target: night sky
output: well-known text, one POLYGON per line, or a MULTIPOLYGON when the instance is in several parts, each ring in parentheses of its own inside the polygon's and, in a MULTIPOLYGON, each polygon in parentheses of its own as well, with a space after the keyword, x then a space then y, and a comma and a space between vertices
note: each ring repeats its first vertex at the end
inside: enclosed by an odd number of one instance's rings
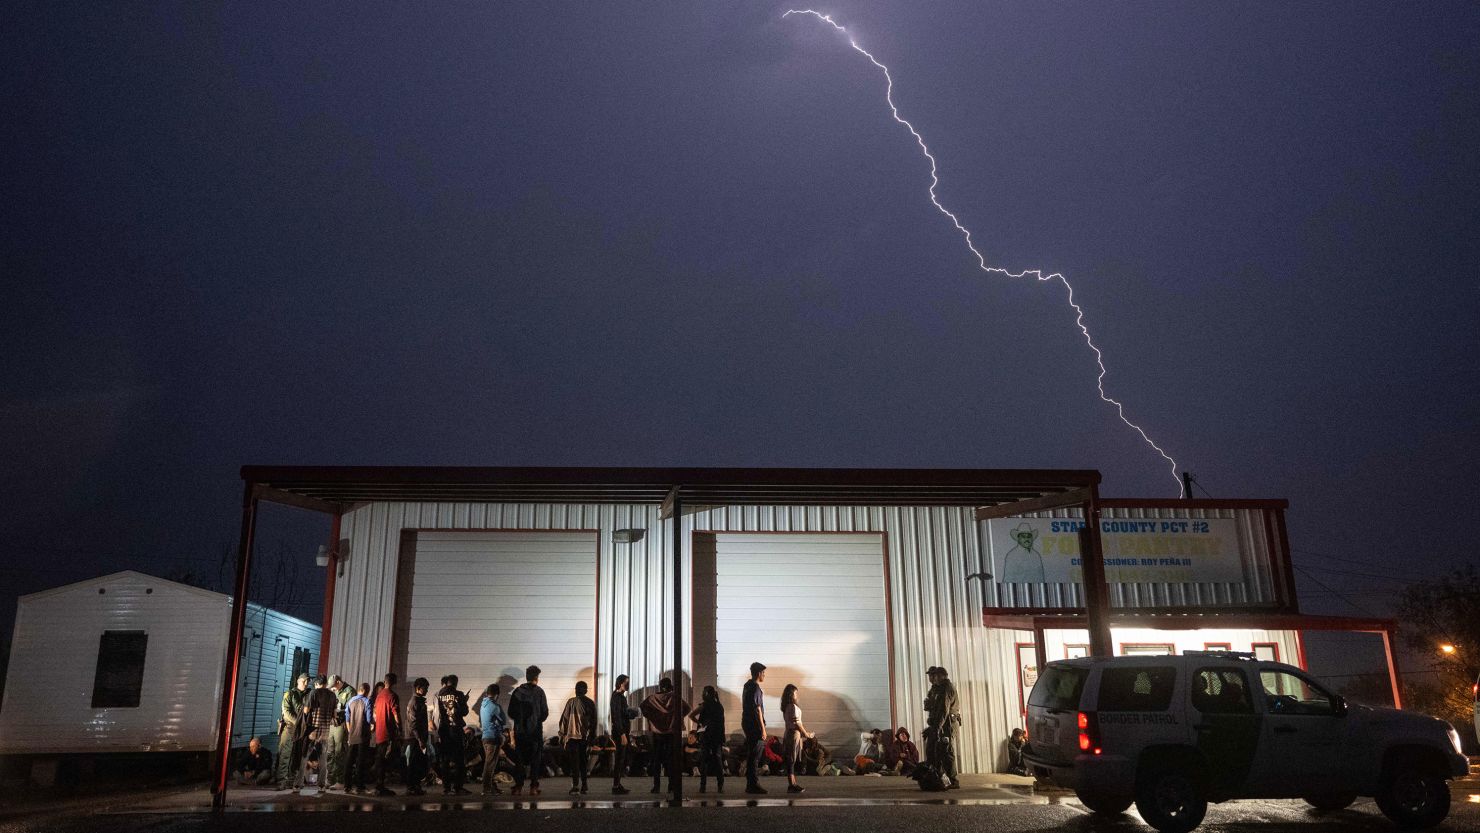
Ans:
MULTIPOLYGON (((778 5, 733 3, 129 4, 9 2, 1 9, 0 430, 0 632, 8 639, 15 595, 128 567, 215 583, 222 551, 236 539, 241 464, 325 464, 1039 467, 1100 468, 1110 497, 1174 497, 1169 469, 1095 396, 1095 368, 1058 286, 987 277, 927 197, 928 167, 907 132, 888 117, 882 75, 830 28, 778 5)), ((923 3, 894 1, 821 5, 894 72, 896 101, 940 159, 940 200, 959 214, 992 264, 1068 274, 1109 367, 1108 391, 1216 497, 1286 497, 1305 609, 1328 614, 1387 614, 1395 589, 1476 558, 1480 318, 1480 7, 1472 3, 923 3)), ((322 579, 310 569, 326 520, 274 509, 261 531, 270 570, 300 558, 305 594, 292 612, 316 620, 322 579)))

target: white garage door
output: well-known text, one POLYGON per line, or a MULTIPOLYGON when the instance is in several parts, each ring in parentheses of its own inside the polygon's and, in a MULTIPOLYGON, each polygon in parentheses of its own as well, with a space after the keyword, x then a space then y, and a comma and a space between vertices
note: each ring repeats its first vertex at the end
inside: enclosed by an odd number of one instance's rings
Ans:
POLYGON ((715 534, 714 539, 715 677, 724 696, 731 732, 739 729, 738 697, 753 660, 767 664, 766 709, 769 732, 781 734, 780 695, 787 683, 799 685, 803 721, 842 760, 856 753, 860 731, 888 727, 891 716, 883 536, 875 534, 715 534))
POLYGON ((435 692, 439 678, 450 673, 459 675, 459 688, 470 690, 475 699, 489 683, 500 683, 504 705, 513 686, 523 682, 525 667, 538 664, 551 711, 544 734, 556 734, 560 707, 571 696, 577 679, 593 682, 595 643, 597 536, 592 532, 487 532, 425 531, 417 534, 406 656, 407 680, 426 676, 435 692))

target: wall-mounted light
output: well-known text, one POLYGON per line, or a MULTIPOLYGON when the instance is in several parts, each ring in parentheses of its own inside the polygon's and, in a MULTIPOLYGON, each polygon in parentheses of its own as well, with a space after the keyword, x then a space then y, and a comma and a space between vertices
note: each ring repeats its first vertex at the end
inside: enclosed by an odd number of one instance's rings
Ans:
POLYGON ((349 554, 348 539, 340 539, 336 549, 331 549, 325 545, 319 545, 315 559, 317 566, 324 569, 329 566, 332 559, 337 565, 337 575, 341 578, 344 574, 345 565, 349 554))
POLYGON ((641 541, 645 534, 645 529, 637 528, 613 530, 612 539, 613 543, 626 544, 635 543, 641 541))

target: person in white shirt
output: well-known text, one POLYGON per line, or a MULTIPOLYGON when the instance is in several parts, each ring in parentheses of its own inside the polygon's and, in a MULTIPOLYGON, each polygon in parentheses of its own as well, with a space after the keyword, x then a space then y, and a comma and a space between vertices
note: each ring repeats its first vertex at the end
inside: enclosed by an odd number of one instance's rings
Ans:
POLYGON ((787 772, 789 793, 800 793, 805 790, 798 784, 796 775, 800 765, 803 739, 815 739, 815 735, 807 730, 802 721, 802 712, 797 700, 798 687, 792 683, 784 688, 781 699, 781 710, 785 725, 782 747, 785 758, 784 764, 787 772))

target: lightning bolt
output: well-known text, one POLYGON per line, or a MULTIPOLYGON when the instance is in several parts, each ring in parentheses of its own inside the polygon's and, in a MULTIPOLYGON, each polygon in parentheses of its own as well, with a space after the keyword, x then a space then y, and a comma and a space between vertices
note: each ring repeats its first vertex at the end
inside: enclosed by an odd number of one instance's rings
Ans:
POLYGON ((981 271, 1014 279, 1032 277, 1041 282, 1060 282, 1066 291, 1068 304, 1075 312, 1077 325, 1098 366, 1097 389, 1101 400, 1115 408, 1121 421, 1136 432, 1144 442, 1168 463, 1180 491, 1184 490, 1177 462, 1147 434, 1142 427, 1128 418, 1123 404, 1107 394, 1104 383, 1107 371, 1102 352, 1095 343, 1084 320, 1084 311, 1074 299, 1074 288, 1062 273, 1046 273, 1037 269, 1029 269, 1018 272, 990 265, 984 255, 974 244, 971 231, 963 225, 958 216, 940 202, 936 193, 939 182, 937 161, 922 136, 911 122, 902 117, 893 98, 893 79, 889 68, 855 41, 847 30, 830 16, 811 9, 785 11, 783 18, 795 15, 811 15, 848 37, 850 46, 865 57, 882 72, 886 80, 886 100, 894 120, 910 132, 930 166, 929 198, 936 209, 947 218, 962 235, 967 247, 976 258, 981 271))

